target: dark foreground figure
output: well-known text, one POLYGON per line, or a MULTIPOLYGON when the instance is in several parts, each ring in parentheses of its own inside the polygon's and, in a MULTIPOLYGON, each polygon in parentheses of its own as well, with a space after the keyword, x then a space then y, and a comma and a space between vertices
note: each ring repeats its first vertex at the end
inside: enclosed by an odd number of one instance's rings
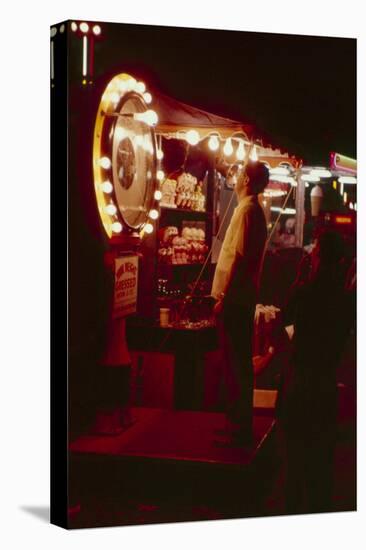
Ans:
POLYGON ((336 372, 353 320, 353 293, 345 289, 345 275, 342 263, 344 256, 344 244, 340 235, 330 231, 325 231, 318 236, 316 247, 313 251, 311 273, 308 281, 294 287, 288 305, 286 316, 287 325, 294 324, 293 355, 285 378, 279 405, 279 417, 286 450, 286 503, 287 513, 327 512, 332 510, 333 467, 337 422, 337 391, 336 372))

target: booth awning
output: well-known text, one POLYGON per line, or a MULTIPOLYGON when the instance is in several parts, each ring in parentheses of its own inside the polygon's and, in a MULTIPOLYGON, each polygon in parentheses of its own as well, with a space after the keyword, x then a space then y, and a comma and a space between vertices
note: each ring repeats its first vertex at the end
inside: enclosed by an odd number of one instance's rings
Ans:
POLYGON ((253 133, 253 127, 249 125, 210 113, 174 99, 165 95, 154 93, 154 110, 157 112, 159 119, 156 129, 157 133, 167 134, 186 131, 190 129, 198 130, 201 140, 211 134, 217 134, 222 138, 232 137, 235 134, 241 134, 243 138, 249 140, 253 133))
POLYGON ((272 168, 282 162, 287 162, 296 168, 301 162, 300 160, 266 144, 265 145, 256 132, 254 126, 217 115, 184 103, 155 91, 153 95, 154 99, 153 107, 158 115, 158 123, 156 127, 156 132, 166 137, 178 137, 174 135, 193 129, 199 132, 200 140, 207 138, 210 135, 218 135, 221 139, 225 139, 229 137, 241 137, 246 141, 255 141, 258 154, 265 159, 272 168))

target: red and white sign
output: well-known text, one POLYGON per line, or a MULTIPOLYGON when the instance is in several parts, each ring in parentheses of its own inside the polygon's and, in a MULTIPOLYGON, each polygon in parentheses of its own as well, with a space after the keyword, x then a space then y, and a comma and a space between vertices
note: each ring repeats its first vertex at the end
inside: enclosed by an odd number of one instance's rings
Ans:
POLYGON ((115 276, 114 293, 113 314, 113 318, 123 317, 136 312, 138 280, 138 256, 126 256, 115 259, 115 276))

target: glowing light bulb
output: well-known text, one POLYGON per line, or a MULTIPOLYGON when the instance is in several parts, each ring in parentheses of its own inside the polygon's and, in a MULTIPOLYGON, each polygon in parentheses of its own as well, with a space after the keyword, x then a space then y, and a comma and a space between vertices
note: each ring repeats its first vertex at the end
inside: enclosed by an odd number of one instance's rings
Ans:
POLYGON ((106 181, 101 184, 101 188, 103 191, 103 192, 108 194, 112 193, 113 189, 113 186, 111 182, 110 181, 106 181))
POLYGON ((126 92, 128 87, 126 81, 122 79, 119 79, 117 85, 118 90, 122 93, 126 92))
POLYGON ((225 155, 228 156, 232 155, 233 151, 233 147, 231 142, 231 138, 228 138, 225 143, 224 148, 223 150, 225 155))
POLYGON ((127 90, 130 91, 135 89, 136 83, 136 79, 132 78, 131 78, 126 81, 127 90))
POLYGON ((250 156, 250 159, 255 162, 258 160, 257 149, 256 151, 256 146, 253 146, 250 156))
POLYGON ((114 233, 120 233, 122 230, 122 224, 119 222, 113 222, 115 223, 111 224, 111 228, 114 233))
POLYGON ((245 150, 243 141, 240 141, 236 152, 236 156, 238 160, 244 160, 245 156, 245 150))
POLYGON ((160 190, 156 190, 154 194, 154 196, 155 200, 160 201, 162 197, 162 192, 160 190))
POLYGON ((283 175, 285 176, 289 175, 289 169, 284 167, 279 166, 271 169, 270 170, 270 175, 283 175))
POLYGON ((155 111, 152 110, 148 110, 142 113, 134 113, 133 117, 136 120, 143 122, 148 125, 151 126, 155 125, 158 121, 158 117, 155 111))
POLYGON ((120 126, 116 128, 115 131, 114 135, 120 140, 125 139, 127 136, 127 130, 120 126))
POLYGON ((143 94, 145 92, 146 88, 145 84, 142 82, 137 82, 135 86, 135 90, 139 93, 143 94))
POLYGON ((158 170, 157 173, 157 179, 160 181, 164 180, 165 176, 164 171, 160 170, 158 170))
POLYGON ((351 201, 349 204, 349 208, 352 209, 353 209, 353 204, 351 201))
POLYGON ((94 25, 92 30, 95 35, 100 35, 101 33, 101 27, 98 25, 94 25))
POLYGON ((151 223, 147 223, 144 227, 144 231, 149 234, 151 234, 153 232, 154 228, 152 224, 151 223))
POLYGON ((112 92, 110 95, 110 101, 113 103, 117 104, 120 98, 120 95, 116 92, 112 92))
POLYGON ((302 175, 301 176, 301 180, 307 182, 316 183, 320 181, 320 180, 319 176, 308 174, 304 174, 302 175))
POLYGON ((101 167, 107 170, 108 169, 111 167, 111 160, 107 157, 103 157, 99 159, 99 163, 101 167))
POLYGON ((80 24, 80 28, 81 32, 86 33, 89 31, 89 25, 85 22, 84 22, 80 24))
POLYGON ((105 207, 106 214, 107 212, 110 215, 115 215, 117 213, 117 209, 115 205, 114 204, 110 204, 105 207))
POLYGON ((156 220, 159 216, 159 212, 155 209, 151 209, 149 213, 149 217, 154 220, 156 220))
POLYGON ((164 154, 162 150, 160 149, 158 149, 157 152, 157 158, 158 160, 162 160, 164 158, 164 154))
POLYGON ((188 130, 190 131, 186 132, 185 137, 186 141, 191 145, 195 145, 199 142, 200 138, 199 133, 195 130, 188 130))
POLYGON ((218 150, 220 143, 218 137, 213 135, 214 136, 210 136, 208 144, 210 150, 214 151, 218 150))
POLYGON ((347 192, 344 192, 343 196, 343 200, 346 205, 347 202, 347 192))
POLYGON ((150 104, 152 101, 152 96, 149 92, 145 92, 143 95, 144 100, 146 104, 150 104))
POLYGON ((331 172, 330 171, 323 168, 319 168, 317 169, 312 169, 310 172, 311 175, 327 178, 332 176, 331 172))
POLYGON ((357 183, 357 179, 355 177, 351 176, 342 176, 338 178, 339 182, 343 184, 355 184, 357 183))
POLYGON ((71 30, 74 32, 76 32, 78 27, 77 26, 76 22, 72 22, 71 25, 71 30))

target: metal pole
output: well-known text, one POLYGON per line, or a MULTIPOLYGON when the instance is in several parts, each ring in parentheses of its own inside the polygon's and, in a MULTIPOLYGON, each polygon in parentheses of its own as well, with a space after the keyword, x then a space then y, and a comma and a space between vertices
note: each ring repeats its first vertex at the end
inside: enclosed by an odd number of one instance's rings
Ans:
POLYGON ((295 202, 296 214, 295 239, 295 246, 302 248, 303 246, 303 236, 305 217, 305 182, 301 178, 301 169, 298 169, 296 178, 297 182, 295 202))

